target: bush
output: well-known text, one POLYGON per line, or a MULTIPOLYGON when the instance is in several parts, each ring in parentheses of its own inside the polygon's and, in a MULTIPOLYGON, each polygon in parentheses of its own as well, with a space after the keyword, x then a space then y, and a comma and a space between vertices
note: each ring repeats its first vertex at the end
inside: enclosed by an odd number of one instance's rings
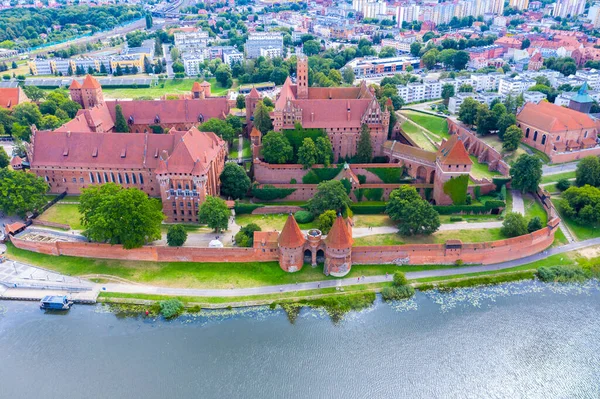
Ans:
POLYGON ((392 168, 366 168, 366 170, 376 175, 384 183, 392 184, 395 183, 399 183, 403 175, 404 171, 404 167, 394 167, 392 168))
POLYGON ((463 205, 461 206, 457 205, 443 206, 437 205, 433 208, 441 215, 449 215, 462 213, 469 214, 482 214, 489 213, 490 210, 484 206, 478 205, 463 205))
POLYGON ((301 211, 297 211, 294 215, 295 218, 298 223, 304 224, 312 222, 314 220, 314 216, 311 212, 302 210, 301 211))
POLYGON ((568 179, 564 178, 562 179, 561 179, 557 182, 556 187, 560 192, 567 190, 570 186, 571 188, 571 183, 568 179))
POLYGON ((293 177, 290 181, 290 184, 297 184, 297 180, 294 178, 293 177))
POLYGON ((169 227, 167 233, 167 242, 168 246, 182 246, 187 239, 187 233, 185 229, 182 225, 173 225, 169 227))
POLYGON ((358 214, 380 214, 385 213, 386 205, 384 204, 380 205, 358 204, 352 204, 350 207, 353 213, 358 214))
POLYGON ((363 194, 368 200, 373 201, 381 201, 382 198, 384 193, 384 189, 382 188, 364 188, 366 189, 361 189, 363 194))
POLYGON ((244 203, 238 202, 240 201, 235 201, 235 205, 234 208, 236 215, 247 214, 251 214, 255 209, 259 208, 264 207, 264 205, 256 204, 244 203))
POLYGON ((308 173, 303 176, 302 181, 303 184, 317 184, 321 181, 318 175, 311 169, 308 173))
POLYGON ((413 287, 409 285, 402 286, 398 286, 386 287, 381 291, 382 298, 386 301, 406 299, 411 297, 414 295, 415 291, 413 287))
POLYGON ((403 286, 408 284, 408 281, 404 273, 402 272, 395 272, 393 278, 393 285, 397 287, 399 286, 403 286))
POLYGON ((295 189, 277 188, 271 185, 265 185, 262 187, 254 186, 252 190, 252 195, 257 198, 263 200, 267 201, 271 200, 282 199, 288 196, 297 190, 295 189))
POLYGON ((251 223, 241 228, 239 232, 235 235, 235 239, 237 246, 242 247, 253 247, 254 233, 256 231, 261 231, 261 229, 257 224, 251 223))
POLYGON ((463 221, 463 218, 459 216, 452 216, 451 218, 450 216, 450 221, 452 222, 463 221))
POLYGON ((366 176, 361 174, 358 174, 357 177, 359 181, 360 184, 365 184, 367 180, 366 176))
POLYGON ((485 208, 489 210, 500 208, 504 208, 506 205, 505 201, 501 200, 489 200, 484 203, 485 208))
POLYGON ((323 168, 316 168, 312 169, 317 176, 318 176, 320 180, 319 182, 329 180, 331 180, 337 176, 341 170, 343 166, 344 165, 338 165, 337 167, 323 168))
POLYGON ((454 205, 464 205, 466 202, 469 177, 468 175, 462 175, 455 178, 449 180, 444 183, 443 188, 443 192, 451 198, 454 205))
POLYGON ((472 198, 470 194, 467 194, 466 200, 465 203, 467 205, 471 205, 472 203, 472 198))
POLYGON ((159 302, 160 308, 160 313, 164 318, 169 319, 179 316, 183 312, 184 306, 180 300, 176 299, 171 299, 167 300, 159 302))
POLYGON ((546 282, 579 282, 584 281, 587 277, 585 271, 579 266, 545 266, 539 268, 537 272, 537 276, 541 281, 546 282))
POLYGON ((462 259, 458 259, 455 261, 455 265, 459 267, 464 265, 464 261, 462 259))
POLYGON ((336 211, 334 210, 328 210, 319 215, 318 220, 318 226, 320 231, 324 234, 328 234, 336 219, 337 215, 336 211))

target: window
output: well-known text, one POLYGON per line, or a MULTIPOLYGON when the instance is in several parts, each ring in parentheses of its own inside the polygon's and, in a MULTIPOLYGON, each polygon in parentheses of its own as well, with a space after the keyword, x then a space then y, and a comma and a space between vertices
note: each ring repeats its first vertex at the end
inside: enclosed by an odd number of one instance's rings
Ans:
POLYGON ((102 183, 101 176, 99 172, 96 172, 97 179, 98 183, 102 183))
POLYGON ((139 178, 140 184, 144 184, 143 176, 141 172, 139 175, 139 178))
POLYGON ((584 136, 584 138, 587 138, 588 134, 588 131, 585 131, 584 136))
POLYGON ((528 138, 529 136, 530 128, 527 128, 525 133, 525 137, 528 138))
POLYGON ((184 207, 184 203, 182 202, 180 202, 180 207, 184 207))
POLYGON ((557 142, 560 141, 560 136, 557 136, 556 140, 557 142))
POLYGON ((175 209, 176 205, 176 202, 172 202, 172 205, 175 209))
POLYGON ((77 182, 76 178, 72 178, 72 182, 75 183, 77 182))
POLYGON ((130 184, 130 182, 129 175, 126 173, 124 173, 126 184, 130 184))
POLYGON ((94 181, 94 177, 92 173, 90 171, 89 175, 89 179, 91 183, 92 183, 96 182, 94 181))
POLYGON ((546 135, 543 135, 541 143, 543 146, 546 142, 546 135))
POLYGON ((84 179, 82 176, 80 179, 80 183, 84 183, 84 179))
POLYGON ((538 132, 539 131, 535 131, 534 134, 533 141, 535 142, 537 140, 538 132))
POLYGON ((136 177, 134 173, 131 173, 132 182, 133 184, 137 184, 137 182, 136 177))
POLYGON ((115 183, 113 182, 115 182, 115 177, 114 173, 111 172, 111 182, 115 183))
POLYGON ((118 183, 121 184, 123 183, 121 174, 119 172, 117 175, 118 179, 118 183))

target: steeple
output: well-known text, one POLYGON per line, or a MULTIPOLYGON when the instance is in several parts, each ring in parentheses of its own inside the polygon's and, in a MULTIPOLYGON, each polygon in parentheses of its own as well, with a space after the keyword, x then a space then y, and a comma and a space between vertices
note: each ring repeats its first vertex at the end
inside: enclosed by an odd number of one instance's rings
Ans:
POLYGON ((352 247, 353 241, 351 234, 348 228, 348 224, 344 220, 342 216, 338 212, 338 215, 330 231, 325 240, 325 242, 328 248, 337 249, 346 249, 352 247))
POLYGON ((305 241, 306 241, 295 219, 291 213, 290 213, 278 239, 279 246, 285 248, 297 248, 304 245, 305 241))

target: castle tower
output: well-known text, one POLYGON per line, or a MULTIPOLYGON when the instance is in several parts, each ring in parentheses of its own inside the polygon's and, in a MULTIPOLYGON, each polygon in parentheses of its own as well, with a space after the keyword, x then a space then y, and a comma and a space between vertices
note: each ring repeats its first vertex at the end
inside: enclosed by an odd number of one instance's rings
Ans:
POLYGON ((351 260, 351 254, 353 241, 349 224, 342 217, 339 213, 330 231, 325 240, 326 249, 325 250, 325 259, 324 274, 339 277, 345 276, 350 271, 352 263, 351 260))
POLYGON ((87 74, 81 87, 81 104, 84 109, 91 108, 99 104, 104 102, 101 85, 99 83, 95 78, 87 74))
POLYGON ((306 240, 292 214, 290 213, 282 230, 278 238, 279 254, 279 260, 280 266, 284 271, 291 272, 299 271, 302 268, 304 261, 303 257, 306 240))
POLYGON ((74 79, 73 79, 69 88, 71 100, 78 103, 79 104, 83 107, 83 102, 81 88, 81 84, 80 84, 74 79))
POLYGON ((195 99, 203 99, 205 98, 205 94, 199 82, 194 82, 193 86, 192 87, 192 98, 195 99))
POLYGON ((447 181, 465 175, 469 175, 473 162, 472 162, 461 138, 457 134, 453 134, 450 138, 441 145, 436 157, 436 165, 434 181, 433 198, 437 205, 452 205, 452 199, 444 191, 444 186, 447 181))
POLYGON ((200 84, 200 87, 201 85, 205 97, 207 98, 211 97, 211 85, 209 82, 205 81, 200 84))
POLYGON ((309 71, 308 62, 308 58, 304 56, 298 56, 297 61, 297 99, 308 99, 308 75, 309 71))
POLYGON ((252 124, 254 111, 256 106, 261 99, 261 97, 257 90, 253 87, 249 94, 245 97, 246 117, 247 128, 249 132, 252 130, 253 122, 252 124))
POLYGON ((253 159, 255 159, 259 157, 262 144, 262 135, 260 131, 254 127, 253 126, 250 136, 253 159))
POLYGON ((576 95, 572 97, 569 103, 569 108, 579 112, 586 113, 590 113, 591 107, 593 104, 593 99, 588 93, 588 85, 586 80, 581 87, 576 95))

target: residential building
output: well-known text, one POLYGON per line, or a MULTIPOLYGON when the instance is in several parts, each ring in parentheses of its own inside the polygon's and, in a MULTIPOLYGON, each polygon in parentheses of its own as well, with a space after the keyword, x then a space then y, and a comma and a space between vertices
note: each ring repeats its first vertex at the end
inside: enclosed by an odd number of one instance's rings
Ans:
POLYGON ((546 99, 547 98, 546 94, 543 93, 538 91, 527 91, 523 92, 523 98, 525 102, 532 102, 537 104, 541 101, 546 99))
POLYGON ((182 55, 181 59, 184 66, 185 74, 188 76, 197 76, 201 73, 200 65, 204 63, 205 58, 203 52, 195 51, 197 52, 187 52, 182 55))
POLYGON ((355 74, 358 79, 375 75, 384 74, 393 74, 405 71, 408 66, 412 66, 415 70, 420 67, 420 58, 405 55, 401 56, 388 58, 368 57, 360 58, 356 58, 349 62, 346 66, 352 68, 355 74))
POLYGON ((247 58, 258 58, 261 54, 261 48, 279 48, 283 52, 283 36, 281 32, 256 32, 250 34, 245 44, 245 54, 247 58))
POLYGON ((260 50, 260 56, 270 59, 279 57, 283 57, 283 49, 279 47, 261 47, 260 50))
POLYGON ((536 84, 535 80, 526 78, 518 77, 512 78, 508 77, 500 78, 498 89, 499 94, 503 96, 507 96, 509 94, 517 95, 527 90, 536 84))
POLYGON ((207 47, 208 42, 209 38, 208 32, 202 31, 193 32, 176 32, 174 35, 174 43, 177 48, 182 52, 193 51, 197 51, 203 48, 207 47))
POLYGON ((585 10, 586 0, 557 0, 552 15, 555 17, 559 17, 564 18, 582 16, 585 10))
POLYGON ((509 2, 509 6, 514 9, 519 10, 527 10, 529 6, 529 0, 510 0, 509 2))
POLYGON ((467 92, 460 93, 460 92, 454 96, 449 99, 448 108, 449 112, 453 114, 457 114, 459 110, 460 107, 466 98, 473 98, 477 96, 477 93, 467 92))

